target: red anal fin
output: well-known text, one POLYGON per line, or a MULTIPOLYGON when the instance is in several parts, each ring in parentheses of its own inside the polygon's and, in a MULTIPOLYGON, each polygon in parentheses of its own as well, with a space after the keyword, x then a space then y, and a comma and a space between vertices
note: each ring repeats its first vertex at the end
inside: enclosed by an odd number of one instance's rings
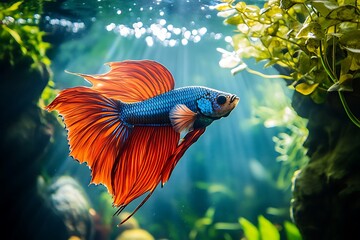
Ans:
POLYGON ((110 193, 113 193, 111 182, 111 172, 115 159, 125 142, 129 134, 130 129, 124 125, 119 119, 119 102, 105 97, 101 95, 97 92, 89 88, 83 87, 76 87, 61 91, 52 103, 46 108, 48 111, 57 110, 62 116, 68 132, 68 139, 70 147, 70 155, 81 163, 86 162, 92 171, 92 183, 98 184, 101 183, 105 185, 110 193))
POLYGON ((177 148, 170 158, 167 160, 167 164, 164 167, 161 180, 163 186, 168 180, 173 170, 180 159, 188 148, 199 139, 200 136, 205 132, 205 128, 199 128, 201 129, 196 129, 186 134, 177 148))
POLYGON ((160 183, 162 171, 168 160, 175 150, 178 144, 180 134, 174 131, 172 127, 168 126, 169 127, 134 127, 131 135, 128 139, 114 165, 111 176, 112 182, 112 187, 114 191, 113 201, 115 206, 120 207, 120 211, 133 200, 147 192, 153 192, 158 184, 160 183))
POLYGON ((139 61, 133 61, 113 62, 107 63, 111 68, 109 72, 102 74, 90 75, 86 74, 74 73, 73 74, 81 76, 93 84, 92 88, 107 97, 119 100, 129 103, 134 102, 142 101, 174 89, 174 80, 170 72, 162 65, 154 61, 146 60, 141 60, 139 61))

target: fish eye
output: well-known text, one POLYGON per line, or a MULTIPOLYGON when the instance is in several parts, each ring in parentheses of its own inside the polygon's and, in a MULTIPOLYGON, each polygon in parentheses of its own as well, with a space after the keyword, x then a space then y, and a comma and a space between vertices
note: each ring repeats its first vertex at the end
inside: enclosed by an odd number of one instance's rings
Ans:
POLYGON ((221 95, 219 96, 218 96, 216 100, 219 105, 221 105, 225 104, 227 99, 226 98, 225 96, 221 95))

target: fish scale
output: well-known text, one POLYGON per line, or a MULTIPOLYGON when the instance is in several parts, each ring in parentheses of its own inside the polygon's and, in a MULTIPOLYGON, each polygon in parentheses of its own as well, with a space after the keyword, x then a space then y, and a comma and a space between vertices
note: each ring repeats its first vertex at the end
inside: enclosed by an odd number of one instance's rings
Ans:
POLYGON ((198 111, 196 101, 203 97, 210 97, 215 98, 215 96, 219 94, 219 91, 216 92, 210 88, 202 87, 194 86, 196 87, 185 87, 176 89, 162 94, 146 100, 145 101, 127 104, 126 103, 121 107, 120 116, 122 121, 128 123, 126 124, 141 126, 167 126, 171 125, 169 117, 169 112, 178 104, 183 104, 187 106, 191 111, 196 112, 198 111))

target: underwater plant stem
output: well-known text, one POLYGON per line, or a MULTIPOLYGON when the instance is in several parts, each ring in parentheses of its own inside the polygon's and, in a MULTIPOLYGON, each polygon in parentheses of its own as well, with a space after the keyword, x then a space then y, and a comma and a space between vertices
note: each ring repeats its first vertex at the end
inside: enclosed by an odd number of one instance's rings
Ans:
POLYGON ((325 58, 324 60, 324 55, 322 49, 323 45, 321 40, 320 43, 320 47, 319 45, 320 55, 320 59, 323 67, 325 71, 332 81, 334 83, 338 82, 337 81, 336 77, 335 76, 331 70, 329 69, 328 64, 326 60, 325 58))
POLYGON ((307 4, 304 3, 302 4, 308 12, 309 16, 311 19, 311 21, 313 21, 312 14, 310 10, 307 5, 307 4))
MULTIPOLYGON (((335 39, 336 38, 332 37, 332 71, 335 76, 336 76, 336 69, 335 65, 336 63, 335 58, 336 54, 335 43, 335 39)), ((336 34, 336 24, 334 27, 334 31, 336 34)))
POLYGON ((360 121, 351 111, 346 101, 345 97, 341 91, 338 91, 339 96, 342 104, 346 113, 349 118, 356 126, 360 128, 360 121))
POLYGON ((264 78, 274 79, 275 78, 281 78, 289 80, 292 80, 293 78, 289 76, 283 75, 270 75, 264 74, 255 70, 251 69, 248 67, 246 67, 246 69, 249 73, 257 75, 264 78))
POLYGON ((294 45, 299 47, 299 48, 303 50, 305 51, 303 52, 307 52, 307 50, 304 50, 304 49, 301 45, 289 39, 287 39, 283 37, 277 35, 273 37, 276 37, 284 41, 286 41, 294 45))
MULTIPOLYGON (((356 126, 360 128, 360 120, 354 115, 350 109, 342 92, 340 91, 338 91, 339 97, 346 113, 348 117, 356 126)), ((325 61, 324 58, 322 50, 322 44, 320 41, 320 56, 321 62, 328 76, 329 76, 333 83, 334 83, 338 82, 335 75, 333 73, 328 67, 328 66, 325 61)))

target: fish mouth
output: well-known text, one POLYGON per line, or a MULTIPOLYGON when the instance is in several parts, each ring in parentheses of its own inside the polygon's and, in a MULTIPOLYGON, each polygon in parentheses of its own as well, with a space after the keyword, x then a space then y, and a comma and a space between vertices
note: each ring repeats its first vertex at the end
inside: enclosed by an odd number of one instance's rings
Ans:
POLYGON ((230 103, 233 103, 236 99, 238 101, 241 99, 235 95, 232 95, 230 99, 230 103))

